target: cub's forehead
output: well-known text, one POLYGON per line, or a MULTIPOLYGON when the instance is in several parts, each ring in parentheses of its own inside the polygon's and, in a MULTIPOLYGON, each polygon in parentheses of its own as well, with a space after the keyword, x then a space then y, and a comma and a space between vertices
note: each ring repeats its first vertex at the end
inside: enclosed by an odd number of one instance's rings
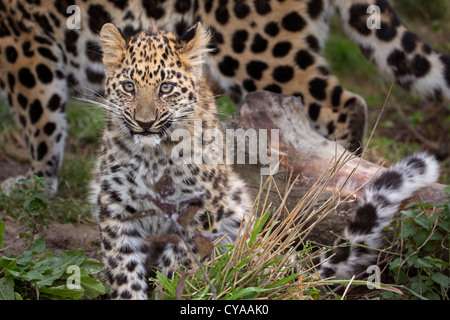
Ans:
POLYGON ((169 32, 149 31, 143 31, 132 37, 128 42, 127 49, 131 57, 136 59, 137 63, 141 60, 145 61, 158 56, 166 60, 176 54, 180 47, 179 41, 175 35, 169 32))
POLYGON ((152 31, 142 31, 128 40, 127 49, 126 65, 132 69, 132 74, 133 78, 146 82, 151 81, 151 82, 164 80, 167 75, 165 72, 168 68, 177 68, 181 67, 179 52, 180 48, 180 42, 174 34, 168 32, 152 31))

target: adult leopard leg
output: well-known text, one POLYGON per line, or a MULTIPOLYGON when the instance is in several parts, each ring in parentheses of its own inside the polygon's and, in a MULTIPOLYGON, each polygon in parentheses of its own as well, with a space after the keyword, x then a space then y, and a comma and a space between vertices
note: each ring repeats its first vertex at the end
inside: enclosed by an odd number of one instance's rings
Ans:
MULTIPOLYGON (((34 175, 44 177, 53 190, 57 191, 58 183, 57 176, 62 162, 66 132, 66 121, 65 106, 67 99, 67 84, 64 66, 64 58, 58 46, 49 37, 36 35, 31 32, 23 32, 16 34, 11 30, 10 35, 1 39, 0 46, 0 76, 4 86, 3 91, 12 110, 17 125, 21 132, 25 144, 30 156, 30 167, 26 175, 27 179, 34 175)), ((19 179, 11 178, 2 183, 2 190, 11 186, 11 181, 19 179)))

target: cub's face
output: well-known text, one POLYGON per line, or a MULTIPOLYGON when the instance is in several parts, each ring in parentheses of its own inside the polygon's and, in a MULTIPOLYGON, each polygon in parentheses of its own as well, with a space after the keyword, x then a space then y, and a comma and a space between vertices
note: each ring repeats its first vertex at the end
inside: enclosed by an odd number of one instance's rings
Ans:
POLYGON ((171 130, 187 126, 187 120, 197 118, 199 110, 199 92, 201 76, 202 55, 207 51, 208 35, 200 25, 195 26, 180 38, 171 33, 161 32, 155 29, 143 31, 133 37, 126 42, 118 30, 111 24, 106 24, 101 32, 104 65, 107 77, 105 90, 106 98, 111 105, 112 117, 116 124, 128 129, 128 132, 136 143, 150 145, 156 145, 164 139, 169 137, 171 130))

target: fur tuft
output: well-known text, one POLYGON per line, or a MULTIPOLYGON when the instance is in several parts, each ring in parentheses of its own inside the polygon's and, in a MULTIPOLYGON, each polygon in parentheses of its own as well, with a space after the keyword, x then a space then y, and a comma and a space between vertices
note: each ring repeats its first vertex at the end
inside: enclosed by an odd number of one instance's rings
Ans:
POLYGON ((184 46, 184 50, 183 50, 185 61, 192 69, 195 74, 200 78, 202 74, 202 66, 204 61, 203 57, 207 54, 213 50, 208 46, 211 40, 211 36, 208 30, 204 28, 201 23, 197 23, 197 24, 185 32, 185 33, 180 39, 184 46))

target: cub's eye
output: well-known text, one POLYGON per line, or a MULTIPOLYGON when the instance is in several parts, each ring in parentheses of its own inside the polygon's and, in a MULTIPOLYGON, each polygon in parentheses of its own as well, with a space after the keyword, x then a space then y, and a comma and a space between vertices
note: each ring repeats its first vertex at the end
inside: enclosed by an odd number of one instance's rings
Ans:
POLYGON ((127 81, 122 83, 122 87, 124 91, 129 93, 133 93, 135 89, 135 87, 133 83, 134 82, 127 81))
POLYGON ((161 83, 160 89, 160 93, 163 94, 168 94, 172 92, 175 86, 173 85, 175 84, 169 83, 163 83, 162 85, 161 83))

